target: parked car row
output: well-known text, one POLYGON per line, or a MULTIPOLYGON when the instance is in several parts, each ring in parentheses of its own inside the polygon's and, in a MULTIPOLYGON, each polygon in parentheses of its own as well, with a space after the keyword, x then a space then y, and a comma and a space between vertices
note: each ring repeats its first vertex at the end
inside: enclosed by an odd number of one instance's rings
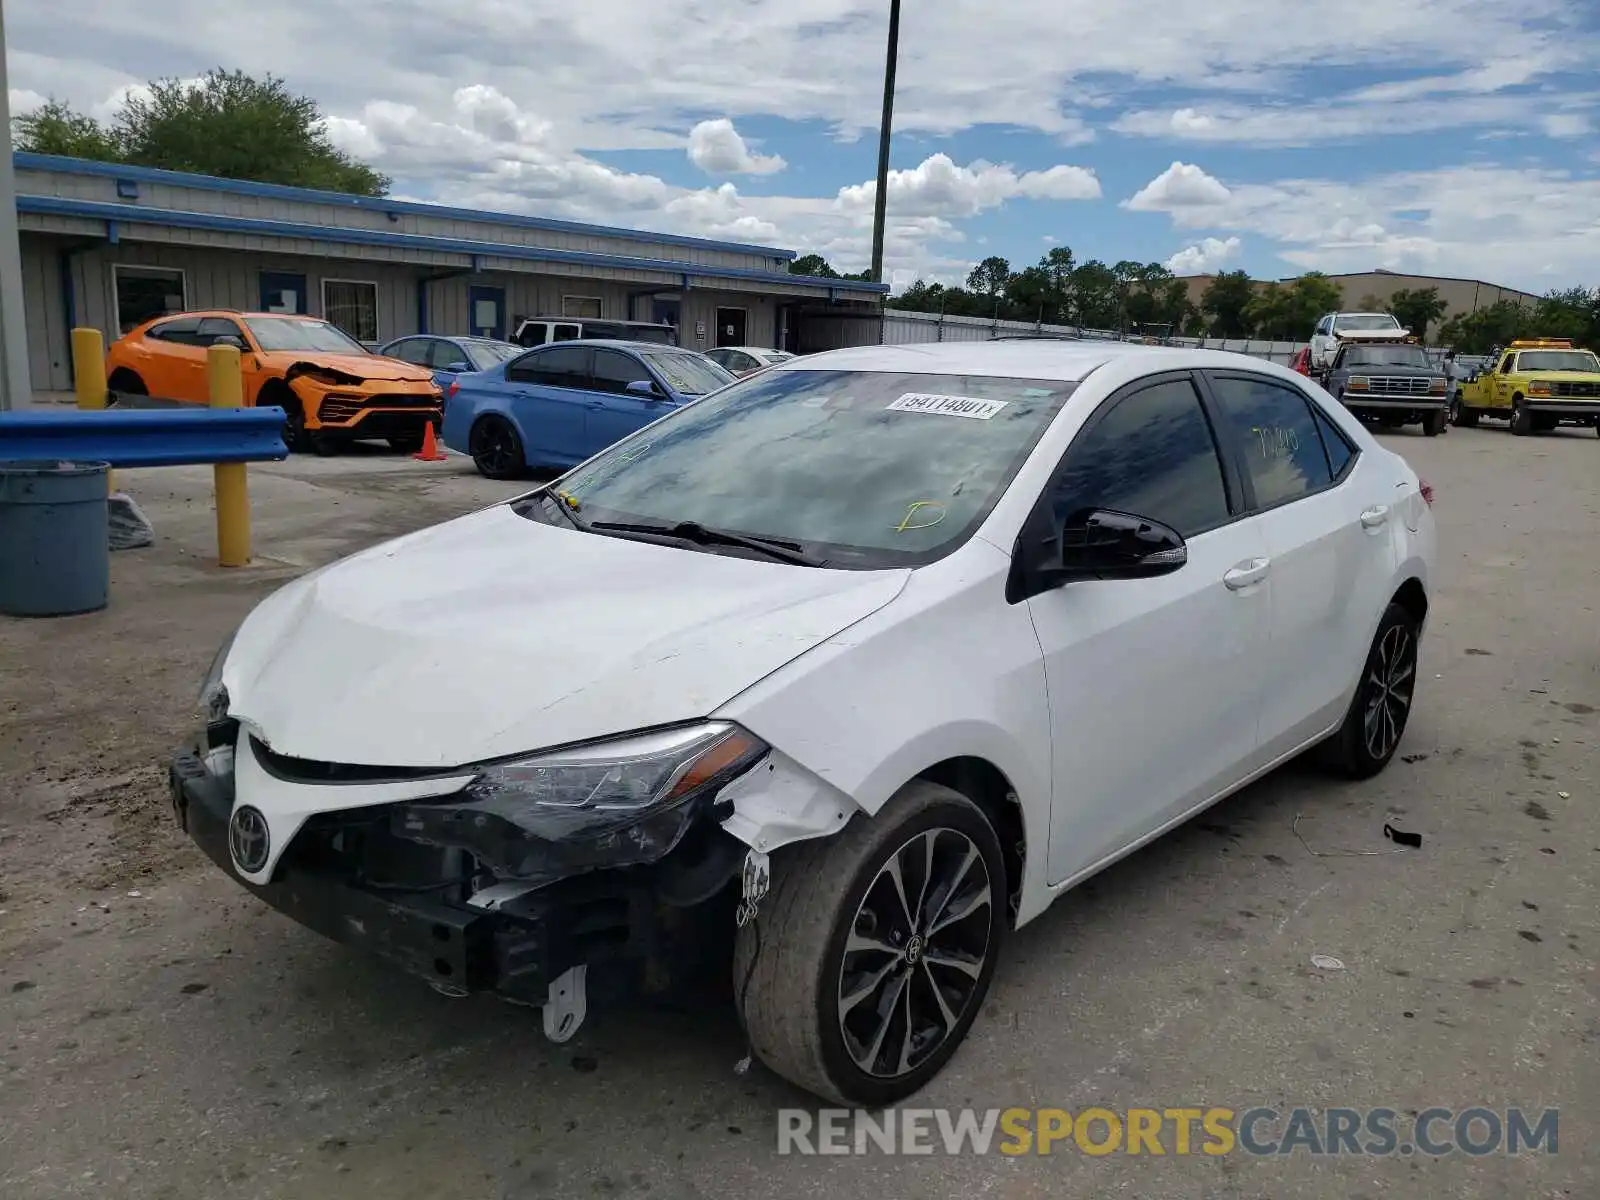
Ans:
POLYGON ((240 350, 245 404, 282 407, 287 415, 286 441, 291 450, 327 454, 356 439, 384 439, 397 451, 413 452, 423 445, 428 425, 444 435, 445 444, 471 456, 483 475, 507 479, 527 469, 569 467, 689 401, 795 356, 756 347, 721 347, 708 355, 678 347, 672 326, 645 323, 533 317, 520 322, 515 341, 440 334, 405 335, 373 349, 326 321, 303 315, 207 310, 159 316, 140 324, 112 344, 105 361, 111 403, 139 403, 142 397, 204 405, 208 400, 207 351, 217 343, 240 350))

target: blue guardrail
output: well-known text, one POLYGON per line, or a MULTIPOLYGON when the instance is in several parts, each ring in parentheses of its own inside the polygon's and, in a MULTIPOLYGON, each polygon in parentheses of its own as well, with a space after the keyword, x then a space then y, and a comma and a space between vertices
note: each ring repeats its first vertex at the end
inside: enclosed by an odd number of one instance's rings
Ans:
POLYGON ((32 411, 0 413, 0 461, 28 462, 49 461, 107 462, 114 468, 275 461, 286 459, 289 453, 283 438, 286 416, 282 407, 224 409, 156 409, 46 412, 32 411))

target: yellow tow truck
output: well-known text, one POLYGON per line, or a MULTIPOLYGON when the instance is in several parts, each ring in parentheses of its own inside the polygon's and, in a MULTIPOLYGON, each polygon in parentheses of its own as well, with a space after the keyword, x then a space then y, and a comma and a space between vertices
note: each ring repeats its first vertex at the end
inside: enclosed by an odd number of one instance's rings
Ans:
POLYGON ((1512 341, 1491 365, 1476 371, 1461 383, 1451 403, 1452 423, 1471 428, 1482 418, 1509 420, 1512 433, 1519 436, 1552 430, 1563 421, 1600 430, 1600 359, 1592 351, 1575 348, 1570 339, 1541 338, 1512 341))

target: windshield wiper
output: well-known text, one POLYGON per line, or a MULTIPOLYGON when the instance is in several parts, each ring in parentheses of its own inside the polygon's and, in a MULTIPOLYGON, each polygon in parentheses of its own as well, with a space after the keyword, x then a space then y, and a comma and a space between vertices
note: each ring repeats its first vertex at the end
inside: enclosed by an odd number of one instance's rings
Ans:
POLYGON ((586 532, 591 530, 591 523, 578 515, 573 504, 564 499, 562 494, 550 491, 546 491, 541 494, 541 498, 554 508, 576 528, 586 532))
POLYGON ((778 560, 809 567, 823 567, 827 561, 805 552, 798 544, 777 539, 747 535, 706 526, 694 521, 667 523, 593 521, 588 524, 590 529, 660 536, 694 542, 703 545, 719 545, 734 546, 756 551, 778 560))

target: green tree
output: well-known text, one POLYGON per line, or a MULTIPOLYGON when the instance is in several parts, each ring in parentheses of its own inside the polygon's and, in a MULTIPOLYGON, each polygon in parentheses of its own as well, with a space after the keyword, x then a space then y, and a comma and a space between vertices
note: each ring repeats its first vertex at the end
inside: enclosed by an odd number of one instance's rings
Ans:
POLYGON ((1325 313, 1337 310, 1343 301, 1339 286, 1319 272, 1309 272, 1287 283, 1267 285, 1246 308, 1246 317, 1254 326, 1253 335, 1274 340, 1303 340, 1309 338, 1318 319, 1325 313))
POLYGON ((1534 308, 1513 301, 1503 300, 1472 312, 1459 315, 1446 322, 1440 330, 1439 341, 1463 354, 1481 355, 1516 338, 1537 335, 1538 329, 1534 308))
POLYGON ((13 119, 13 137, 15 148, 20 151, 110 162, 123 160, 122 149, 115 136, 91 117, 73 111, 66 103, 52 98, 36 109, 13 119))
POLYGON ((1387 307, 1400 323, 1420 339, 1426 339, 1429 326, 1440 320, 1448 309, 1448 304, 1440 298, 1436 286, 1418 289, 1400 289, 1393 294, 1387 307))
POLYGON ((1008 260, 999 256, 989 256, 972 268, 967 278, 966 285, 968 290, 988 298, 992 301, 999 298, 1005 290, 1012 273, 1008 260))
POLYGON ((317 103, 309 97, 292 94, 282 80, 269 74, 262 78, 214 68, 196 83, 167 78, 151 82, 149 96, 131 95, 116 118, 115 129, 128 161, 174 170, 374 196, 387 194, 391 180, 337 149, 328 138, 317 103))
POLYGON ((169 78, 151 82, 149 96, 129 96, 108 128, 55 100, 16 121, 17 146, 24 149, 232 178, 375 196, 386 195, 391 180, 336 148, 327 135, 319 107, 312 98, 291 93, 282 80, 269 74, 260 79, 216 68, 194 83, 169 78))
POLYGON ((1600 289, 1592 290, 1578 287, 1549 293, 1535 305, 1533 320, 1535 336, 1541 336, 1573 339, 1576 344, 1592 349, 1600 346, 1600 289))
POLYGON ((1256 285, 1244 270, 1217 274, 1203 293, 1200 303, 1200 310, 1211 318, 1210 333, 1215 336, 1227 338, 1248 337, 1254 328, 1247 311, 1256 295, 1256 285))
POLYGON ((826 278, 839 278, 838 274, 820 254, 811 253, 799 257, 791 262, 788 269, 789 273, 806 276, 826 278))
POLYGON ((1076 265, 1071 274, 1071 309, 1073 323, 1086 328, 1106 330, 1117 328, 1121 309, 1119 280, 1114 270, 1101 261, 1092 259, 1076 265))

